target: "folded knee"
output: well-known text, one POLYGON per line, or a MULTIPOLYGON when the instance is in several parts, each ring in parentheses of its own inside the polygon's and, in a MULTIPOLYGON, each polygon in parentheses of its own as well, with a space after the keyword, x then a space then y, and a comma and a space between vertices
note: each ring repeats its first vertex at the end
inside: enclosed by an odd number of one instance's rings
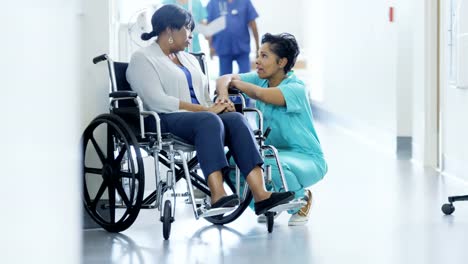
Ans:
POLYGON ((244 126, 248 126, 247 122, 244 116, 244 115, 241 114, 237 112, 229 112, 229 113, 222 114, 226 116, 222 119, 228 124, 231 124, 235 126, 235 127, 244 126))
POLYGON ((223 130, 223 125, 222 121, 218 115, 210 112, 201 112, 200 115, 199 125, 202 129, 219 130, 223 130))

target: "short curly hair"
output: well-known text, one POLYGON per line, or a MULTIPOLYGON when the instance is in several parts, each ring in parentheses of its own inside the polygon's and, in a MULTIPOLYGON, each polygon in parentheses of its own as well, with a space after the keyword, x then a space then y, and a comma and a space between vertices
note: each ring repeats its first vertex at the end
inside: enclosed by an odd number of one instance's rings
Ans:
POLYGON ((270 49, 280 58, 287 58, 287 63, 283 70, 287 73, 294 67, 297 58, 300 52, 297 42, 295 38, 292 34, 287 33, 283 33, 275 35, 268 33, 262 36, 261 44, 268 43, 270 44, 270 49))

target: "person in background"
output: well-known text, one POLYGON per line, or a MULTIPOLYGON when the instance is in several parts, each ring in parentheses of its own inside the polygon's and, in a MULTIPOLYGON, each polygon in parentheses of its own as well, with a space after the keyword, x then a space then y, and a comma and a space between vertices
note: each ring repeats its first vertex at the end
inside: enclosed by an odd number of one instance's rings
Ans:
MULTIPOLYGON (((303 225, 307 223, 312 202, 312 194, 310 190, 305 189, 321 180, 327 172, 328 168, 321 147, 320 142, 314 127, 312 113, 305 85, 294 73, 292 69, 299 54, 299 48, 294 36, 287 33, 277 35, 265 34, 262 39, 262 44, 256 62, 256 72, 241 74, 230 74, 219 77, 216 84, 219 102, 230 103, 227 92, 229 87, 235 87, 250 97, 256 100, 256 107, 263 113, 264 127, 272 129, 265 143, 267 145, 272 145, 277 148, 281 164, 289 190, 296 192, 296 198, 305 200, 306 204, 297 211, 288 211, 291 215, 288 225, 303 225)), ((278 187, 282 185, 278 169, 273 159, 266 159, 264 164, 271 165, 273 183, 278 187)))
MULTIPOLYGON (((191 13, 196 24, 206 24, 207 20, 207 12, 205 8, 202 4, 200 0, 163 0, 162 4, 175 4, 183 8, 191 13), (189 5, 189 1, 191 2, 191 6, 189 5), (191 7, 191 10, 188 9, 191 7)), ((201 49, 199 37, 199 33, 195 29, 195 32, 192 32, 193 36, 191 46, 191 50, 189 47, 189 51, 197 53, 201 52, 201 49)))
MULTIPOLYGON (((249 185, 255 201, 255 211, 257 215, 263 214, 275 206, 289 202, 294 198, 294 192, 270 192, 265 189, 261 167, 263 162, 252 132, 245 118, 234 110, 232 103, 219 103, 213 104, 209 97, 207 81, 196 58, 192 55, 184 51, 190 43, 194 26, 194 22, 190 13, 178 6, 169 4, 163 6, 156 10, 152 17, 152 32, 142 34, 141 38, 146 41, 155 38, 150 45, 135 52, 131 57, 126 74, 127 79, 133 90, 138 93, 146 109, 159 113, 161 128, 161 133, 171 133, 195 146, 199 163, 211 192, 211 208, 236 206, 239 202, 237 195, 227 195, 223 185, 223 172, 229 168, 224 149, 225 145, 230 149, 237 164, 249 185)), ((148 130, 154 131, 155 127, 154 121, 147 124, 148 130)))
POLYGON ((258 14, 250 0, 210 0, 207 6, 208 16, 208 23, 224 15, 226 20, 226 25, 225 29, 213 35, 209 42, 210 44, 210 53, 211 57, 217 55, 219 58, 220 75, 229 74, 233 72, 233 61, 237 62, 239 69, 239 73, 245 73, 251 70, 249 55, 251 50, 250 43, 250 37, 249 28, 251 29, 254 37, 256 52, 259 48, 259 38, 256 21, 258 14))

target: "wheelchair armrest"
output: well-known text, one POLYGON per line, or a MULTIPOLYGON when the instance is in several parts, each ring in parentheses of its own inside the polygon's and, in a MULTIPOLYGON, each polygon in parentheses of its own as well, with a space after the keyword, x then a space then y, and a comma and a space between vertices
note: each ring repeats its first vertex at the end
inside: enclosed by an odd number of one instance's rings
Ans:
POLYGON ((260 110, 256 109, 257 108, 246 107, 244 110, 247 112, 255 112, 259 114, 257 115, 261 115, 261 114, 260 110))
MULTIPOLYGON (((160 122, 160 118, 158 114, 156 112, 152 111, 140 111, 141 115, 144 116, 149 116, 154 118, 156 126, 157 140, 158 148, 161 149, 162 149, 162 139, 160 122)), ((144 124, 142 124, 142 127, 144 127, 144 124)))
MULTIPOLYGON (((142 138, 145 138, 145 134, 144 119, 145 114, 143 110, 143 103, 137 93, 133 91, 116 91, 118 92, 113 92, 109 94, 110 100, 110 106, 111 112, 113 108, 117 106, 116 103, 120 101, 129 101, 129 100, 133 101, 133 105, 125 105, 122 107, 133 108, 137 108, 140 114, 139 113, 140 133, 142 138)), ((158 122, 160 121, 157 118, 158 122)))
POLYGON ((233 87, 229 87, 228 90, 228 94, 236 95, 241 93, 242 92, 238 89, 233 87))
POLYGON ((261 132, 262 135, 263 133, 263 115, 261 111, 255 108, 245 107, 243 110, 244 113, 249 112, 253 112, 257 114, 258 126, 258 130, 262 131, 261 132))
POLYGON ((261 134, 263 133, 260 129, 257 129, 253 131, 253 134, 258 137, 263 135, 261 134))
POLYGON ((263 130, 263 115, 261 111, 255 108, 246 107, 242 110, 245 112, 253 112, 257 114, 258 122, 259 120, 259 128, 262 132, 263 130))
POLYGON ((109 97, 114 98, 129 98, 127 97, 135 98, 137 97, 137 93, 133 91, 116 91, 118 92, 113 92, 109 94, 109 97))

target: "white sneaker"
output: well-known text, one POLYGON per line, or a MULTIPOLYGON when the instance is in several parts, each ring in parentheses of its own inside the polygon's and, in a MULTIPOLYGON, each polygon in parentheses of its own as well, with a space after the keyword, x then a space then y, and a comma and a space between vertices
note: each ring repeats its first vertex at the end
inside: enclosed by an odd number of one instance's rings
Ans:
MULTIPOLYGON (((266 223, 267 221, 267 217, 263 214, 261 215, 259 215, 257 219, 257 222, 260 223, 266 223)), ((275 220, 282 212, 281 210, 281 212, 277 212, 274 217, 275 220)))
POLYGON ((288 222, 289 227, 290 226, 299 226, 306 225, 308 222, 309 217, 310 213, 310 209, 312 204, 312 194, 310 190, 306 190, 306 194, 304 198, 307 202, 298 212, 292 215, 291 216, 288 222))

